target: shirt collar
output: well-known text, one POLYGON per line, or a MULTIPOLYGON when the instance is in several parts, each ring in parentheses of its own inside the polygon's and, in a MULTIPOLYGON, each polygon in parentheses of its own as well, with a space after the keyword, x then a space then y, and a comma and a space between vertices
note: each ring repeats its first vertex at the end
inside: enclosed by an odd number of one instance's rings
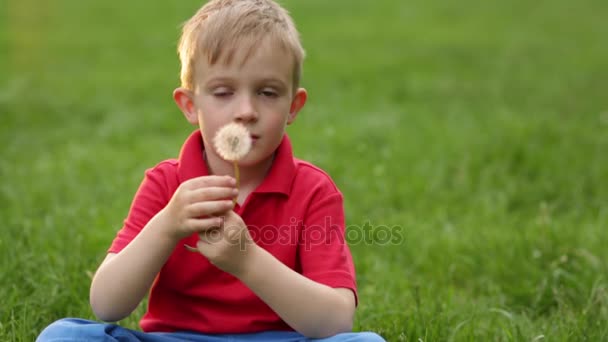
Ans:
MULTIPOLYGON (((295 176, 296 168, 290 141, 286 133, 275 153, 275 156, 271 168, 261 184, 254 191, 254 193, 281 193, 290 196, 292 185, 295 176)), ((203 157, 204 148, 202 136, 200 130, 195 130, 187 139, 182 147, 179 157, 178 174, 180 183, 181 183, 193 178, 208 175, 210 174, 203 157)))

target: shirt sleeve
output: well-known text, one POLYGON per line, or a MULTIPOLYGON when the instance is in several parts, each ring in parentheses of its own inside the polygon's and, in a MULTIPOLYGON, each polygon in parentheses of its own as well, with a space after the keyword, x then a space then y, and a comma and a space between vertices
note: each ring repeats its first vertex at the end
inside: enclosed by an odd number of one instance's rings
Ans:
POLYGON ((351 252, 346 242, 343 203, 343 197, 337 190, 327 194, 319 193, 313 196, 303 223, 298 253, 300 257, 300 264, 302 268, 302 274, 310 279, 334 288, 347 288, 352 290, 357 301, 357 295, 355 271, 351 252))
POLYGON ((134 239, 150 220, 154 216, 165 207, 175 190, 176 186, 171 186, 171 178, 171 174, 174 174, 175 164, 168 162, 163 162, 153 168, 146 171, 143 179, 134 197, 127 217, 124 221, 123 227, 119 230, 108 251, 110 253, 118 253, 123 249, 134 239))

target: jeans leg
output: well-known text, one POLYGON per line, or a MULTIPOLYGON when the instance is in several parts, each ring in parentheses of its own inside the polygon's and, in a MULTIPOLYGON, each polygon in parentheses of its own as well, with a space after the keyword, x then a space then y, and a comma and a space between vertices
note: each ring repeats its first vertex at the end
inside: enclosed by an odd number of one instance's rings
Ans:
POLYGON ((381 336, 375 333, 371 332, 354 332, 350 333, 343 333, 332 336, 327 338, 317 339, 312 339, 309 341, 326 342, 386 342, 381 336))
MULTIPOLYGON (((101 323, 82 319, 72 318, 67 318, 56 321, 43 330, 36 340, 36 342, 58 342, 63 341, 67 342, 86 341, 111 342, 180 342, 184 341, 183 336, 175 335, 167 333, 145 333, 124 328, 114 324, 101 323)), ((209 341, 206 339, 200 339, 200 341, 209 341)), ((202 338, 202 336, 197 337, 202 338)))
POLYGON ((97 322, 74 318, 66 318, 54 322, 45 328, 41 333, 36 340, 36 342, 82 341, 117 341, 106 334, 104 324, 96 323, 97 322))
POLYGON ((267 342, 386 342, 382 337, 375 333, 369 332, 358 332, 338 334, 327 338, 317 339, 310 339, 296 332, 282 331, 270 331, 258 333, 235 335, 224 335, 229 341, 244 342, 262 341, 267 342))
POLYGON ((266 331, 262 332, 246 334, 235 334, 221 335, 228 339, 225 341, 236 342, 304 342, 309 341, 304 336, 294 331, 266 331))

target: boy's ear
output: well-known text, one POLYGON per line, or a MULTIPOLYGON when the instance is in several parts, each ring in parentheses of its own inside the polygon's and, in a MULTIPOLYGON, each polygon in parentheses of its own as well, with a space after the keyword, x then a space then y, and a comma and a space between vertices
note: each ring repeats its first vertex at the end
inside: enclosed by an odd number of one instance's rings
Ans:
POLYGON ((194 125, 198 125, 198 117, 194 103, 193 98, 192 92, 184 88, 176 88, 173 93, 173 98, 178 107, 183 113, 188 122, 194 125))
POLYGON ((299 112, 304 106, 307 100, 307 91, 303 88, 298 88, 295 94, 290 108, 290 112, 288 116, 287 123, 289 126, 294 121, 296 117, 299 112))

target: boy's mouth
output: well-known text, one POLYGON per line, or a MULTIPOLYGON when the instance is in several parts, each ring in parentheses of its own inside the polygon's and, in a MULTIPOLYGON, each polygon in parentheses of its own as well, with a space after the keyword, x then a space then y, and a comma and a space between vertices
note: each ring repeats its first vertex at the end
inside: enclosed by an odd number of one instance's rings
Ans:
POLYGON ((256 142, 260 137, 257 135, 252 134, 250 135, 252 142, 256 142))

